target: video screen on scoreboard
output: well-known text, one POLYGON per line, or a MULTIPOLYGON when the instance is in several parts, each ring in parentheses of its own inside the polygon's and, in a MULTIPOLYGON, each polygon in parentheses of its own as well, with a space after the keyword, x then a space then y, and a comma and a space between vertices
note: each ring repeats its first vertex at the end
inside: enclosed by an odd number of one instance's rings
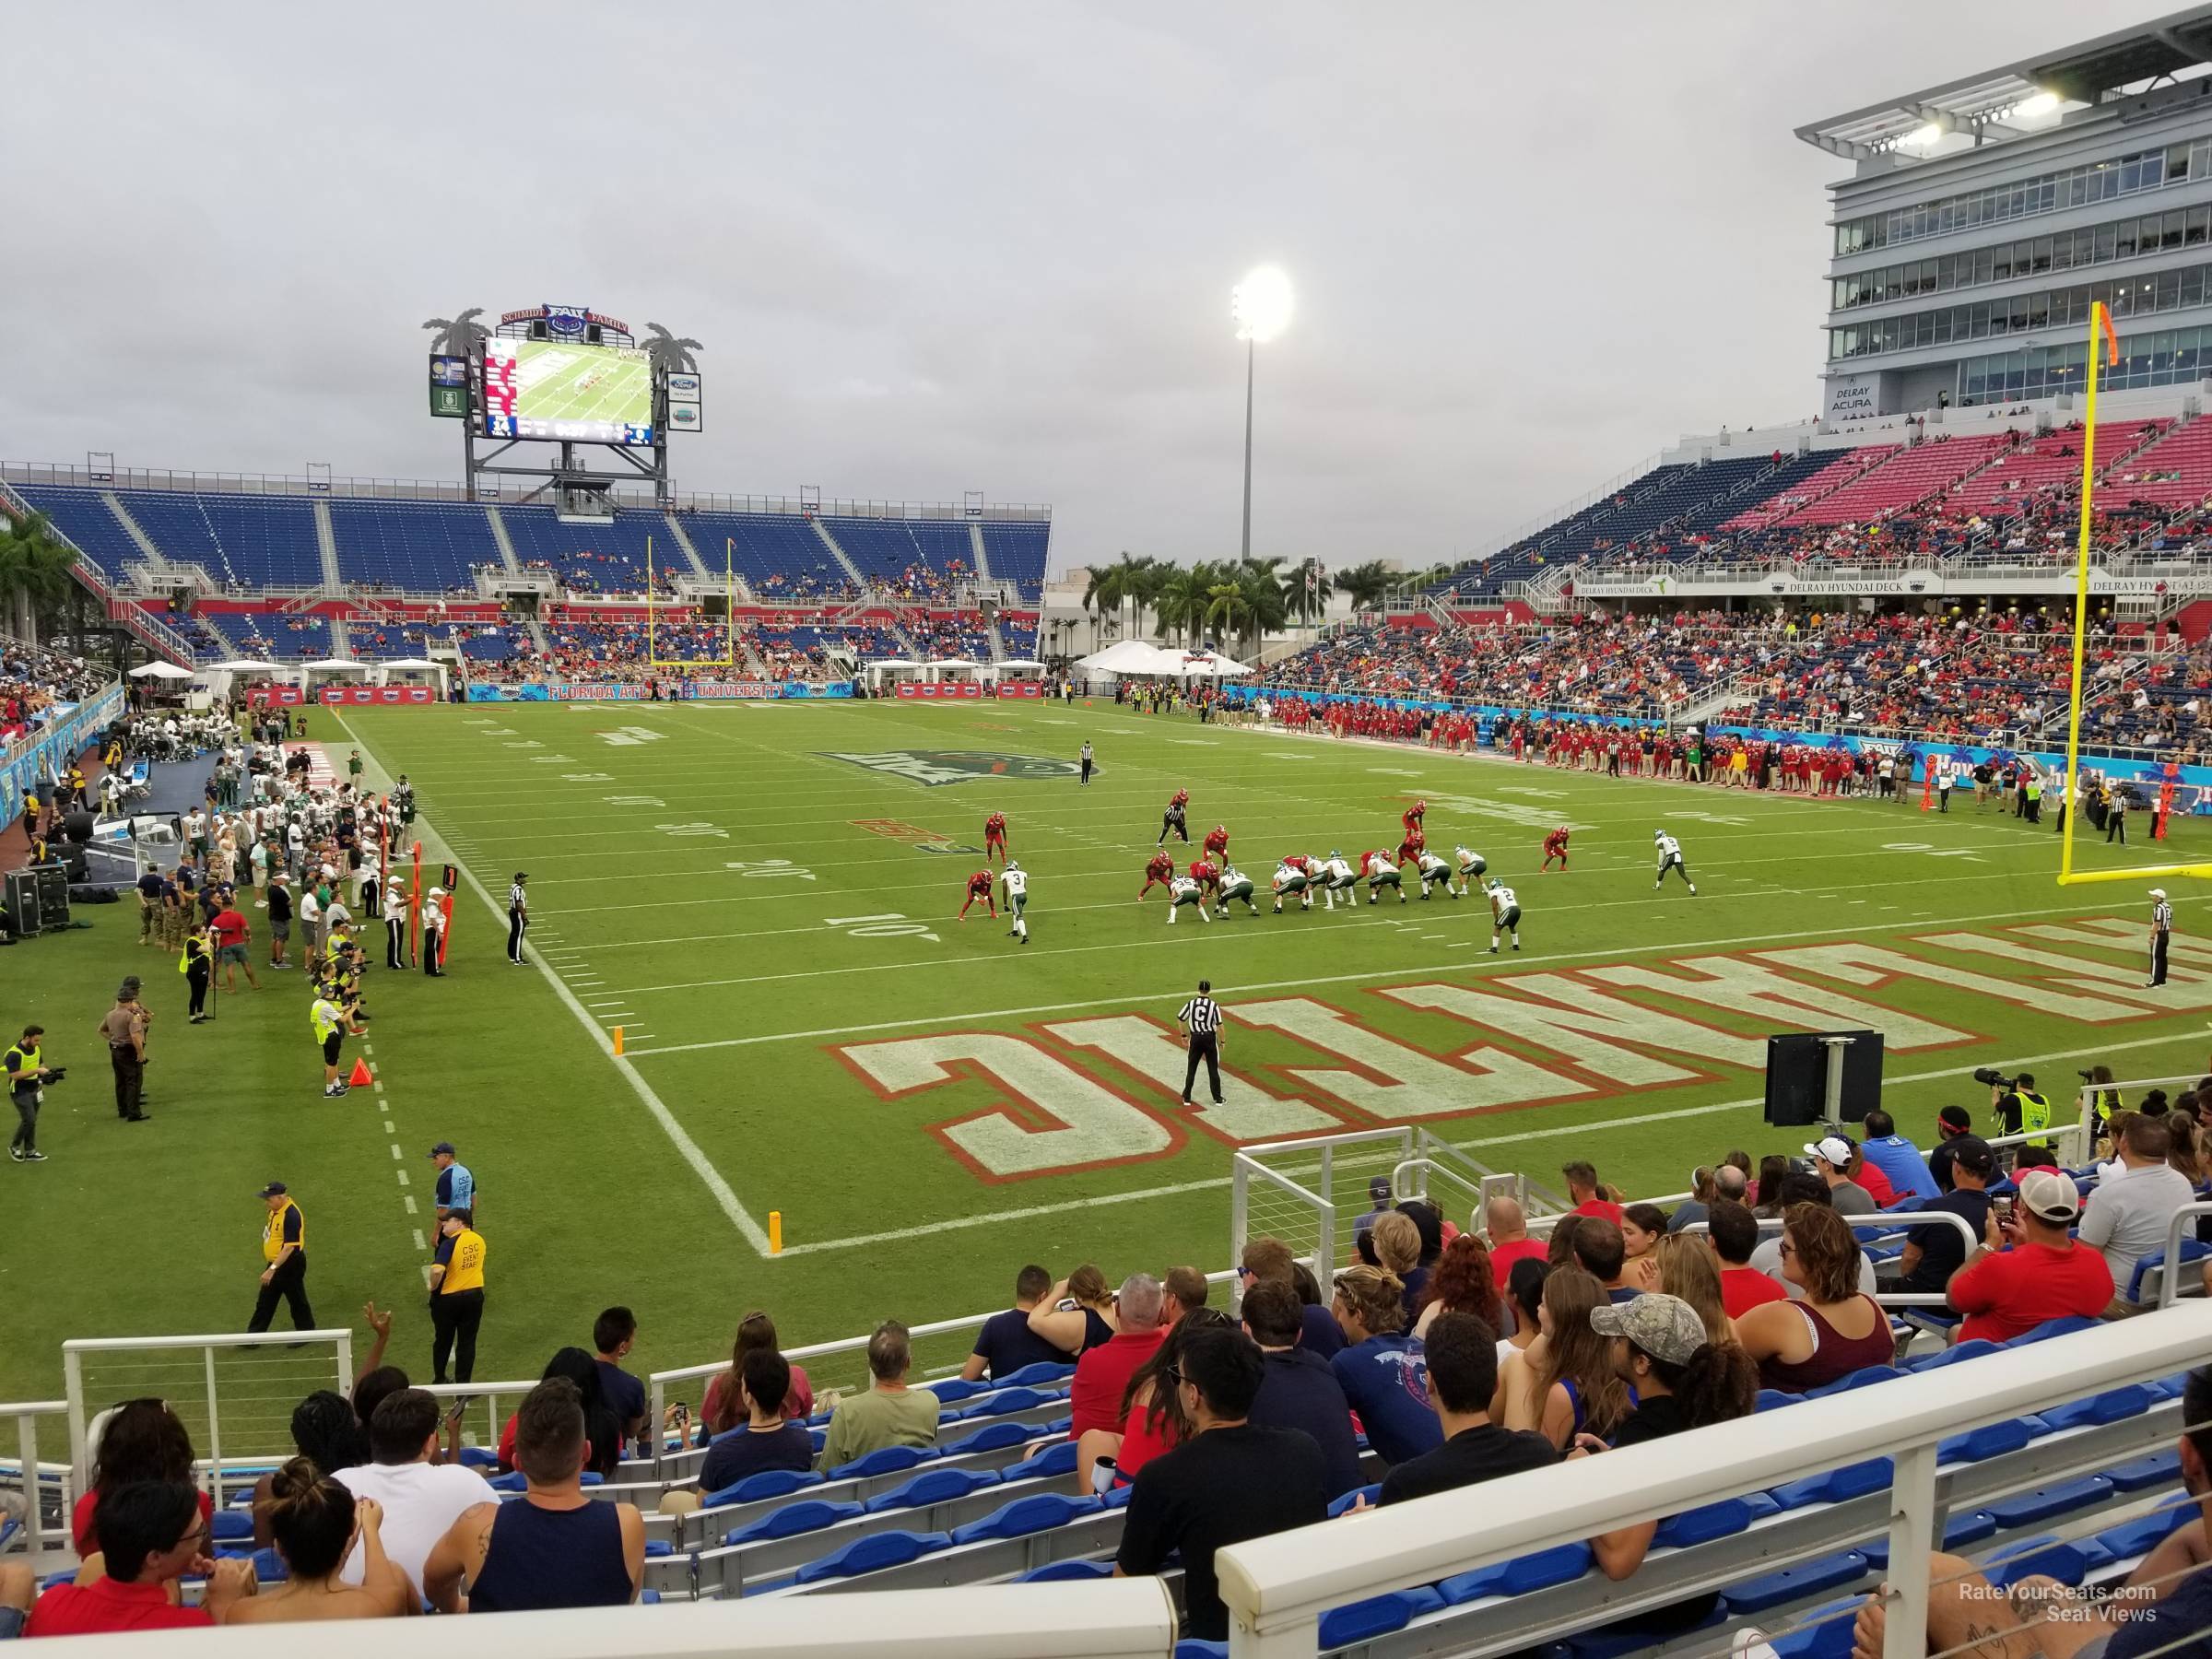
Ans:
POLYGON ((484 434, 492 438, 547 439, 644 445, 653 442, 652 370, 644 350, 571 342, 494 336, 484 345, 484 434))

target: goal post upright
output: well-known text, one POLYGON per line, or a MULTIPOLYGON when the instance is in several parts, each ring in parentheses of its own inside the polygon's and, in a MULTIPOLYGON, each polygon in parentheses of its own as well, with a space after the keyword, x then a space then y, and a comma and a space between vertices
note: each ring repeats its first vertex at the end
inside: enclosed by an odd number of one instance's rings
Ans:
POLYGON ((2106 304, 2094 301, 2088 329, 2082 453, 2083 459, 2076 575, 2067 749, 2062 800, 2064 821, 2058 884, 2064 886, 2168 877, 2212 878, 2212 863, 2155 865, 2078 872, 2074 867, 2075 840, 2079 820, 2080 741, 2085 693, 2084 679, 2094 493, 2098 395, 2101 345, 2104 361, 2118 366, 2117 336, 2106 304))

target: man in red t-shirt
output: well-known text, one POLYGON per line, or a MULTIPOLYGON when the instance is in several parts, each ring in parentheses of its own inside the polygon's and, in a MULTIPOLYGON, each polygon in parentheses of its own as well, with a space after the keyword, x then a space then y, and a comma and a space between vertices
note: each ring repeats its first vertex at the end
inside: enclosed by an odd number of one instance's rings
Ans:
POLYGON ((1606 1196, 1594 1166, 1586 1161, 1574 1161, 1563 1166, 1561 1173, 1567 1184, 1571 1206, 1570 1214, 1603 1218, 1618 1227, 1626 1218, 1622 1206, 1606 1196))
POLYGON ((26 1638, 205 1627, 218 1622, 233 1602, 256 1592, 255 1571, 249 1559, 208 1559, 208 1536, 196 1489, 187 1482, 135 1482, 102 1492, 95 1512, 94 1529, 103 1558, 105 1576, 86 1586, 57 1585, 40 1596, 24 1629, 26 1638), (201 1606, 189 1607, 171 1604, 167 1585, 188 1572, 208 1576, 201 1606))
POLYGON ((250 959, 250 924, 232 900, 227 898, 209 923, 216 949, 216 964, 224 972, 223 989, 227 994, 235 993, 235 971, 242 968, 250 985, 259 988, 250 959))
POLYGON ((1747 1206, 1733 1200, 1716 1199, 1709 1208, 1707 1239, 1718 1269, 1724 1310, 1731 1319, 1737 1318, 1761 1303, 1786 1299, 1787 1291, 1766 1274, 1748 1265, 1759 1239, 1757 1218, 1747 1206))
POLYGON ((1507 1286, 1513 1265, 1523 1259, 1545 1260, 1548 1254, 1547 1242, 1528 1238, 1524 1209, 1518 1201, 1501 1196, 1489 1199, 1485 1209, 1485 1227, 1495 1279, 1501 1292, 1507 1286))
POLYGON ((1985 1226, 1985 1246, 1970 1256, 1947 1287, 1951 1306, 1966 1316, 1957 1339, 2005 1342, 2054 1318, 2100 1315, 2112 1298, 2112 1275, 2100 1251, 2076 1242, 2068 1234, 2083 1207, 2077 1186, 2064 1171, 2041 1168, 2027 1171, 2018 1177, 2019 1194, 2007 1221, 1993 1204, 1985 1226))
POLYGON ((1108 1342, 1085 1351, 1078 1361, 1068 1395, 1071 1413, 1070 1440, 1079 1441, 1086 1431, 1095 1430, 1119 1434, 1125 1419, 1122 1402, 1132 1375, 1159 1347, 1168 1332, 1161 1319, 1164 1295, 1159 1280, 1141 1272, 1125 1280, 1116 1299, 1117 1332, 1108 1342))

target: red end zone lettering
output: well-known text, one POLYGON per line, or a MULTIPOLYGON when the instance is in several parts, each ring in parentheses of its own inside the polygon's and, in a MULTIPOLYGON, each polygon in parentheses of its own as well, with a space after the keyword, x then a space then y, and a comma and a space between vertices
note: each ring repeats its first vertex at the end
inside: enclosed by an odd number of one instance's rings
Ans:
MULTIPOLYGON (((1230 1043, 1239 1069, 1224 1069, 1224 1104, 1183 1108, 1181 1037, 1163 1021, 1135 1014, 1038 1024, 1033 1033, 958 1032, 833 1047, 829 1052, 886 1101, 985 1083, 999 1090, 979 1108, 924 1127, 982 1180, 998 1182, 1171 1157, 1184 1147, 1183 1123, 1229 1146, 1330 1133, 1349 1124, 1408 1123, 1611 1097, 1760 1071, 1768 1032, 1873 1027, 1898 1051, 1939 1049, 1981 1037, 1815 980, 1838 981, 1909 1004, 1922 980, 2088 1027, 2174 1011, 2128 995, 2124 969, 2100 959, 2139 946, 2140 924, 2092 917, 2067 925, 1942 935, 1881 947, 1845 943, 1736 956, 1704 954, 1658 963, 1602 965, 1570 972, 1487 976, 1469 985, 1428 979, 1369 992, 1442 1023, 1439 1053, 1370 1028, 1354 1011, 1302 996, 1226 1003, 1231 1025, 1268 1031, 1313 1055, 1253 1063, 1247 1039, 1230 1043), (1449 1022, 1479 1027, 1550 1057, 1541 1062, 1493 1045, 1450 1049, 1449 1022), (1964 970, 1940 959, 1959 951, 2006 961, 2023 973, 2012 980, 1964 970), (1727 1026, 1644 1005, 1653 995, 1712 1010, 1727 1026), (2027 947, 2024 937, 2081 953, 2027 947)), ((859 820, 859 827, 920 847, 926 831, 897 820, 859 820)), ((2212 975, 2189 974, 2182 1006, 2212 1006, 2212 975)), ((2183 957, 2212 968, 2212 948, 2189 944, 2183 957)))

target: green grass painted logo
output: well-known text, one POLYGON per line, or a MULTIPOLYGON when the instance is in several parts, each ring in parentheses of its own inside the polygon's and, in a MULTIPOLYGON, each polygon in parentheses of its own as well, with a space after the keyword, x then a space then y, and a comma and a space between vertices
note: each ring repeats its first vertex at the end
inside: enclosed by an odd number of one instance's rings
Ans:
POLYGON ((1075 760, 982 750, 896 750, 864 753, 826 752, 825 757, 935 787, 991 777, 1031 780, 1077 777, 1080 771, 1075 760))

